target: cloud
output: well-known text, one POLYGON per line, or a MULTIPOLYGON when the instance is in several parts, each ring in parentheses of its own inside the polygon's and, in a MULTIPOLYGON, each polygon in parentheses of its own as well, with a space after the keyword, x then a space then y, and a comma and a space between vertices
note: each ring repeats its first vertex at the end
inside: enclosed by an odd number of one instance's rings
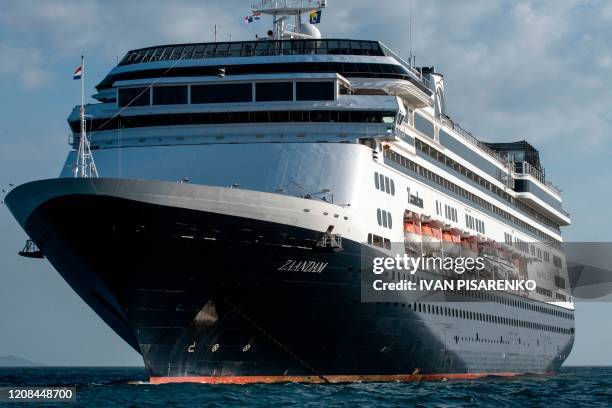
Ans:
POLYGON ((599 66, 603 68, 611 68, 612 66, 612 55, 603 55, 599 60, 599 66))
POLYGON ((42 68, 44 66, 42 54, 39 50, 31 49, 14 48, 0 43, 0 56, 4 56, 0 60, 0 75, 5 76, 15 76, 20 79, 25 89, 30 90, 37 88, 46 84, 51 80, 52 74, 48 71, 42 68))

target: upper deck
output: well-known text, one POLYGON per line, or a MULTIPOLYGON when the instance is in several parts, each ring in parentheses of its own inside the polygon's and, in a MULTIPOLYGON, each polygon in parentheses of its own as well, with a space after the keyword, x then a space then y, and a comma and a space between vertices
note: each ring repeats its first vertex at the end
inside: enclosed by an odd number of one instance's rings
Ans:
POLYGON ((119 63, 96 87, 99 91, 110 88, 115 81, 168 76, 215 76, 221 68, 227 75, 306 73, 337 73, 347 77, 402 79, 411 82, 427 95, 432 96, 431 84, 427 76, 400 58, 383 44, 377 41, 368 41, 344 39, 287 39, 275 40, 201 43, 166 45, 156 46, 129 51, 119 63))
POLYGON ((301 39, 299 40, 271 40, 228 42, 198 43, 167 45, 156 46, 133 50, 128 52, 118 65, 119 66, 166 60, 182 60, 233 57, 273 56, 286 55, 344 55, 367 56, 388 56, 378 41, 368 41, 344 39, 301 39))

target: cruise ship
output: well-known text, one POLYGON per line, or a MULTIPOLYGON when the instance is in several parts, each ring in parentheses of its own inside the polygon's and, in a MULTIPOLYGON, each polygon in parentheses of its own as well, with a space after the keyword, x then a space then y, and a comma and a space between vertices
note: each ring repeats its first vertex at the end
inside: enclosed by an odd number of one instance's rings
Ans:
MULTIPOLYGON (((71 148, 58 178, 31 182, 14 188, 4 201, 31 239, 22 255, 46 258, 78 295, 129 345, 141 354, 151 383, 187 382, 222 383, 405 381, 556 373, 570 352, 574 341, 574 305, 570 290, 560 228, 571 224, 558 189, 548 181, 537 150, 526 141, 486 143, 460 127, 445 111, 444 77, 432 67, 417 67, 413 58, 407 61, 377 40, 322 38, 316 24, 328 5, 324 0, 257 1, 247 21, 271 17, 274 24, 264 37, 246 41, 162 45, 129 51, 96 87, 95 103, 76 106, 68 118, 71 148), (362 297, 363 276, 371 274, 362 260, 395 254, 475 254, 487 260, 487 273, 467 272, 465 276, 534 279, 536 291, 453 291, 443 296, 403 293, 399 298, 370 301, 362 297)), ((390 280, 417 280, 442 274, 435 270, 421 270, 410 276, 393 271, 390 280)))

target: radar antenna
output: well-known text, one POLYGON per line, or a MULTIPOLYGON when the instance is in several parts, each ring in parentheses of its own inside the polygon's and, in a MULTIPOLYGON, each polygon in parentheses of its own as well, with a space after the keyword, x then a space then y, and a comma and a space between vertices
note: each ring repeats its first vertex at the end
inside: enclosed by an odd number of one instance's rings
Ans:
POLYGON ((90 143, 87 137, 86 130, 86 118, 84 104, 84 84, 85 72, 84 57, 80 56, 82 60, 81 65, 81 75, 80 79, 81 83, 81 95, 80 118, 80 132, 79 145, 76 162, 74 166, 74 177, 79 177, 83 178, 92 177, 98 177, 97 169, 95 165, 93 156, 91 152, 90 143))
POLYGON ((261 0, 255 1, 252 5, 252 12, 270 15, 273 17, 273 30, 269 33, 271 38, 277 40, 294 38, 315 39, 320 38, 320 32, 313 26, 302 23, 302 15, 306 13, 310 14, 320 12, 327 7, 327 0, 261 0), (291 18, 295 19, 291 25, 291 18))

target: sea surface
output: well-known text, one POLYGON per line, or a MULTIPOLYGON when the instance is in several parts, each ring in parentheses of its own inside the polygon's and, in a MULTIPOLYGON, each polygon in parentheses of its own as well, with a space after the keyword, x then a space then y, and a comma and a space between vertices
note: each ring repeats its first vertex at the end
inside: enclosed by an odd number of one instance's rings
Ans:
POLYGON ((567 367, 555 376, 529 376, 518 378, 489 378, 477 380, 398 383, 364 383, 325 385, 282 384, 266 385, 219 385, 185 384, 151 385, 146 382, 146 375, 143 368, 46 368, 0 368, 0 386, 76 386, 77 401, 73 403, 48 404, 30 403, 0 403, 2 407, 24 406, 29 407, 108 407, 112 406, 139 407, 282 407, 288 406, 309 407, 516 407, 612 407, 612 367, 567 367))

